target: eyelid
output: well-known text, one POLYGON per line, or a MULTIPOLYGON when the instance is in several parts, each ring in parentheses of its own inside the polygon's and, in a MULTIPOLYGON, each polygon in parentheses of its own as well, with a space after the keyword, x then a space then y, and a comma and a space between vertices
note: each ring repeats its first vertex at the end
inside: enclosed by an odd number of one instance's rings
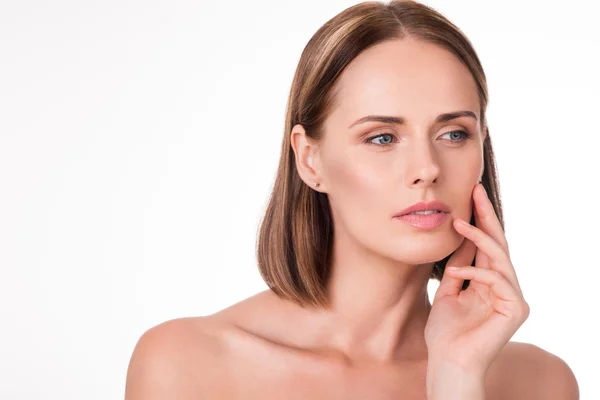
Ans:
MULTIPOLYGON (((379 133, 375 132, 371 135, 367 135, 363 142, 381 147, 385 147, 389 146, 393 143, 397 143, 397 140, 391 143, 379 145, 372 142, 375 139, 388 135, 393 136, 396 140, 399 137, 394 133, 388 131, 384 131, 379 133)), ((472 139, 473 135, 467 128, 459 127, 461 128, 457 128, 449 130, 439 136, 442 136, 456 132, 460 132, 463 133, 463 140, 448 140, 451 142, 458 143, 462 143, 472 139)))
MULTIPOLYGON (((395 132, 395 128, 387 126, 379 128, 375 128, 374 130, 369 130, 362 135, 360 136, 365 137, 366 137, 370 135, 374 135, 375 136, 381 134, 388 134, 397 135, 397 132, 395 132)), ((457 130, 463 130, 467 132, 468 133, 470 133, 471 129, 470 129, 465 126, 458 126, 451 128, 446 132, 444 134, 449 132, 453 132, 457 130)))
MULTIPOLYGON (((370 132, 364 135, 364 138, 369 140, 382 135, 391 135, 397 137, 398 137, 397 133, 386 130, 380 132, 374 131, 376 132, 370 132)), ((441 134, 440 136, 442 136, 449 133, 458 132, 463 132, 468 135, 471 135, 470 131, 466 128, 460 127, 461 128, 456 128, 448 130, 448 131, 441 134)))

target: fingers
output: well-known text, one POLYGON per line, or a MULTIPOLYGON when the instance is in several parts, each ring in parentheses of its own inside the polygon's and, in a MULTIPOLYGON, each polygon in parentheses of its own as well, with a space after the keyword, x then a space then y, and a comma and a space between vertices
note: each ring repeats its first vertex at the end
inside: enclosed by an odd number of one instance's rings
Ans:
POLYGON ((442 279, 438 288, 435 293, 432 305, 440 298, 446 296, 455 296, 459 294, 462 289, 464 279, 460 277, 449 274, 444 272, 442 279))
POLYGON ((468 265, 472 265, 473 260, 477 251, 477 247, 472 241, 467 238, 465 238, 462 243, 449 259, 445 265, 459 265, 463 266, 468 265))
POLYGON ((450 267, 445 271, 454 277, 460 277, 460 279, 467 279, 484 284, 490 288, 495 296, 504 301, 518 301, 522 296, 516 291, 514 286, 498 271, 491 269, 480 268, 468 266, 466 267, 450 267))
POLYGON ((510 260, 506 252, 493 238, 478 228, 459 218, 455 218, 454 225, 458 232, 464 235, 468 239, 472 241, 478 248, 484 251, 489 258, 490 261, 494 261, 497 263, 502 263, 510 260))
MULTIPOLYGON (((468 239, 464 238, 463 242, 446 263, 446 265, 472 265, 477 249, 476 245, 468 239)), ((441 281, 433 300, 435 302, 437 298, 449 295, 457 296, 462 289, 464 279, 454 277, 444 273, 441 281)))
MULTIPOLYGON (((474 205, 474 214, 476 227, 456 217, 453 223, 455 229, 466 238, 464 242, 448 261, 446 265, 456 265, 463 266, 472 264, 473 259, 477 253, 476 268, 468 267, 469 271, 474 270, 491 270, 501 275, 513 288, 517 292, 521 292, 517 277, 509 255, 508 246, 504 232, 492 204, 485 191, 483 185, 479 184, 474 189, 473 195, 474 205)), ((452 277, 444 288, 441 283, 439 289, 440 295, 453 294, 458 294, 462 287, 462 280, 459 284, 452 277)), ((473 279, 475 285, 481 283, 473 279)), ((467 277, 462 279, 471 279, 467 277)))
MULTIPOLYGON (((494 310, 499 314, 517 323, 517 326, 527 319, 530 313, 530 308, 520 292, 517 292, 515 288, 500 272, 490 269, 483 269, 475 267, 459 267, 455 270, 448 266, 446 272, 450 275, 463 279, 467 279, 485 284, 491 289, 492 293, 495 297, 493 304, 494 310)), ((501 331, 504 322, 495 318, 491 318, 494 320, 493 324, 498 324, 498 331, 501 331)))
POLYGON ((492 204, 482 184, 478 184, 475 188, 473 197, 475 202, 474 212, 478 221, 477 226, 482 229, 497 242, 504 250, 509 255, 509 250, 508 245, 504 231, 499 221, 492 204))
MULTIPOLYGON (((483 251, 481 251, 477 253, 477 257, 474 265, 478 267, 489 268, 489 262, 488 258, 483 251)), ((477 207, 473 207, 473 213, 476 227, 482 227, 482 223, 480 219, 477 211, 477 207)))
POLYGON ((501 273, 512 283, 514 287, 520 289, 515 272, 508 254, 500 244, 490 236, 480 229, 457 217, 454 222, 454 226, 457 231, 475 244, 479 250, 485 253, 489 261, 489 268, 501 273))

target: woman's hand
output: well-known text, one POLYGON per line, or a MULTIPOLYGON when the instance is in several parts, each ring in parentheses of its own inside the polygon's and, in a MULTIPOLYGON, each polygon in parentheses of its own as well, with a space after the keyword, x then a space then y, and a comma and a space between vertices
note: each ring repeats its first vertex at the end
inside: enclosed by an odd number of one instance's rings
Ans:
POLYGON ((455 229, 466 238, 449 260, 439 287, 436 293, 425 329, 425 338, 428 350, 428 359, 430 363, 439 363, 456 366, 462 370, 484 375, 491 364, 517 330, 529 316, 529 305, 524 299, 509 254, 507 242, 501 225, 482 185, 478 184, 474 190, 474 210, 476 227, 466 222, 463 226, 458 218, 453 221, 455 229), (461 292, 461 288, 465 279, 470 280, 469 287, 461 292), (458 271, 451 271, 450 266, 459 266, 458 271), (476 255, 475 267, 470 266, 476 255))

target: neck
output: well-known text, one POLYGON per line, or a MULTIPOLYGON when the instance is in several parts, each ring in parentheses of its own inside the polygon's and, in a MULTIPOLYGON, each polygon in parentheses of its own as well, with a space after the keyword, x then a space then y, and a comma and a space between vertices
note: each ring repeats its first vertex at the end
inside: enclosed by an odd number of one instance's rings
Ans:
POLYGON ((315 333, 318 341, 343 353, 348 360, 384 363, 393 363, 405 360, 421 361, 427 358, 424 330, 431 307, 427 291, 427 286, 434 262, 424 264, 408 265, 372 254, 360 253, 360 247, 354 245, 334 252, 331 274, 327 286, 330 308, 318 313, 315 333))

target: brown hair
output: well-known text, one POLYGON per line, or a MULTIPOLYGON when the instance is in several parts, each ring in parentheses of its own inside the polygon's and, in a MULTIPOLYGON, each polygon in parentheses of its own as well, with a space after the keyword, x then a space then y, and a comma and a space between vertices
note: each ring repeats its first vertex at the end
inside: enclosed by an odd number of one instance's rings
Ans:
MULTIPOLYGON (((335 98, 334 85, 346 66, 363 51, 372 46, 385 41, 410 37, 432 43, 450 51, 470 70, 478 89, 482 129, 486 131, 484 143, 484 170, 482 181, 503 229, 504 225, 493 150, 485 115, 488 100, 487 83, 481 63, 470 41, 458 28, 436 10, 415 1, 395 0, 388 3, 369 1, 349 7, 325 23, 311 38, 302 52, 293 80, 288 100, 280 160, 275 181, 264 216, 260 224, 256 248, 259 271, 269 288, 280 297, 293 301, 302 306, 309 305, 327 307, 326 281, 329 277, 333 238, 333 227, 327 195, 312 189, 301 179, 296 168, 295 154, 291 146, 291 131, 296 124, 302 124, 308 137, 317 142, 323 135, 322 127, 335 98)), ((450 255, 435 263, 430 278, 441 280, 450 255)), ((475 223, 473 215, 470 223, 475 223)))

